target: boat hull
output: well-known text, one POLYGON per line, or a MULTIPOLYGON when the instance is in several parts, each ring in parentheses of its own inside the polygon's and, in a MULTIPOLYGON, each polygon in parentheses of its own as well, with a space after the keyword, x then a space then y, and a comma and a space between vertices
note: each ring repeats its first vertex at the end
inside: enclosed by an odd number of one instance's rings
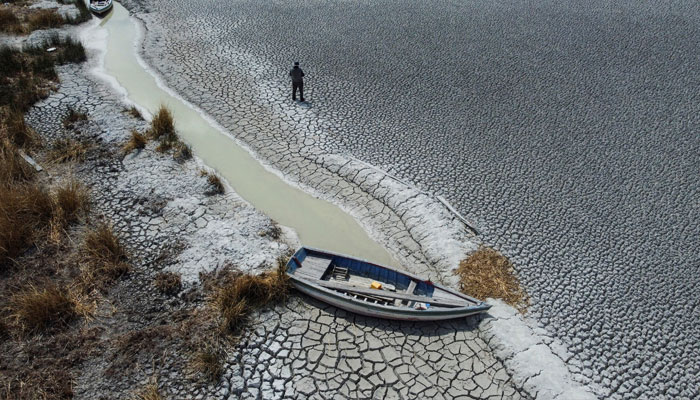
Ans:
POLYGON ((90 5, 89 7, 90 11, 98 15, 103 15, 109 12, 113 7, 113 3, 110 1, 107 5, 101 6, 96 6, 90 5))
POLYGON ((392 320, 413 321, 435 321, 460 318, 485 312, 489 307, 454 310, 426 313, 422 311, 414 310, 383 310, 365 303, 346 300, 332 294, 317 289, 310 285, 295 279, 291 279, 292 285, 301 292, 311 297, 339 308, 350 312, 366 316, 392 320))
MULTIPOLYGON (((488 304, 441 286, 430 283, 407 273, 370 263, 366 261, 342 255, 325 252, 321 250, 301 248, 287 264, 287 271, 291 284, 299 291, 311 297, 339 308, 357 314, 384 319, 412 321, 434 321, 461 318, 485 312, 490 308, 488 304), (297 264, 304 265, 298 258, 305 259, 308 253, 332 257, 334 261, 350 260, 354 262, 366 264, 371 267, 387 269, 416 281, 421 281, 420 285, 428 285, 433 289, 451 293, 462 298, 466 305, 457 307, 430 307, 426 309, 418 309, 406 306, 400 307, 391 306, 359 300, 346 294, 346 293, 328 288, 326 283, 313 279, 309 279, 304 275, 296 276, 297 264)), ((378 291, 376 296, 381 296, 382 291, 378 291)), ((441 302, 435 298, 436 303, 441 302)), ((428 298, 426 302, 430 302, 428 298)))

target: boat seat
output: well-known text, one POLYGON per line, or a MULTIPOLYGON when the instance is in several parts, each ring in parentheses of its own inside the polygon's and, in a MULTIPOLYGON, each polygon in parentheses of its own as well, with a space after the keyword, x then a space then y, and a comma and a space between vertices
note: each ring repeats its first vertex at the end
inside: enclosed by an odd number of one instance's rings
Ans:
MULTIPOLYGON (((414 292, 417 285, 415 281, 413 280, 412 279, 408 287, 405 292, 407 294, 412 295, 414 292)), ((395 306, 401 306, 403 301, 404 300, 398 299, 396 299, 394 303, 395 306)), ((408 304, 409 307, 413 305, 413 301, 409 301, 408 304)))

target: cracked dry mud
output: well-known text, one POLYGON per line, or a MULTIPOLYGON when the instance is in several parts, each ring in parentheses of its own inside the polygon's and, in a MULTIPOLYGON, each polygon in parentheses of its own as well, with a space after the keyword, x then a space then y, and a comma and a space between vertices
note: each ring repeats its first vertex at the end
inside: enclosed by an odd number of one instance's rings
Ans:
MULTIPOLYGON (((463 213, 476 221, 487 241, 502 249, 513 261, 534 302, 532 311, 548 334, 560 339, 573 356, 566 359, 570 369, 596 386, 599 397, 693 398, 700 395, 699 308, 699 208, 700 132, 699 69, 700 3, 695 1, 614 3, 602 1, 585 2, 461 3, 382 0, 369 2, 225 2, 143 0, 130 2, 148 28, 143 50, 150 64, 164 76, 167 84, 207 112, 270 163, 305 186, 316 187, 344 205, 344 193, 331 191, 339 184, 326 160, 335 158, 345 164, 347 152, 447 197, 463 213), (286 73, 293 60, 300 60, 307 74, 307 105, 291 103, 286 73)), ((355 171, 343 176, 346 185, 361 187, 355 171)), ((386 245, 391 232, 378 232, 386 245)))
MULTIPOLYGON (((204 385, 191 382, 177 372, 184 361, 183 354, 165 354, 155 370, 148 358, 139 358, 141 372, 114 380, 103 377, 119 351, 109 347, 97 361, 92 359, 76 382, 75 398, 127 398, 150 377, 157 374, 162 393, 173 398, 288 399, 363 398, 401 399, 418 398, 476 398, 507 399, 530 398, 525 391, 514 384, 503 366, 480 337, 477 319, 467 319, 440 324, 388 322, 349 314, 300 295, 293 295, 287 303, 255 316, 252 329, 246 333, 236 349, 229 349, 223 377, 215 384, 204 385)), ((127 293, 132 299, 114 303, 124 319, 100 313, 92 325, 115 335, 124 335, 140 326, 139 316, 146 312, 150 319, 166 324, 182 304, 178 299, 163 301, 150 284, 156 272, 162 269, 181 272, 190 287, 198 285, 197 273, 219 268, 232 261, 241 269, 255 272, 270 265, 288 246, 259 233, 270 228, 271 221, 232 192, 222 196, 206 196, 207 187, 194 160, 179 164, 169 155, 155 152, 153 142, 140 152, 133 152, 122 159, 114 153, 128 137, 131 129, 145 130, 147 124, 127 116, 113 94, 104 85, 87 77, 88 65, 59 67, 61 84, 58 91, 36 105, 26 118, 47 142, 67 136, 96 142, 101 153, 76 166, 78 178, 90 185, 95 210, 115 223, 115 229, 130 249, 134 270, 129 278, 114 289, 115 293, 127 293), (78 124, 74 133, 56 129, 69 107, 88 113, 88 121, 78 124)))

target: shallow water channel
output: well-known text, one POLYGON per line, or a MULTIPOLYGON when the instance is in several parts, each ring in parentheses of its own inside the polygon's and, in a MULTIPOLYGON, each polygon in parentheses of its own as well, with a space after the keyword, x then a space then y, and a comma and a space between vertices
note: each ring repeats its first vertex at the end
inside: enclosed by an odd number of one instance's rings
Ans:
POLYGON ((163 104, 172 111, 179 136, 192 147, 194 153, 207 165, 215 169, 233 188, 239 195, 280 224, 293 228, 304 245, 330 250, 356 256, 379 263, 397 265, 395 261, 383 247, 373 240, 368 235, 353 218, 338 207, 325 201, 318 199, 287 183, 278 176, 268 170, 247 151, 241 147, 231 138, 212 125, 197 111, 159 86, 155 77, 142 66, 137 58, 135 44, 138 39, 137 25, 129 16, 128 11, 118 3, 114 3, 114 9, 100 24, 100 29, 106 29, 108 33, 104 63, 105 72, 116 79, 127 92, 130 100, 153 113, 163 104))

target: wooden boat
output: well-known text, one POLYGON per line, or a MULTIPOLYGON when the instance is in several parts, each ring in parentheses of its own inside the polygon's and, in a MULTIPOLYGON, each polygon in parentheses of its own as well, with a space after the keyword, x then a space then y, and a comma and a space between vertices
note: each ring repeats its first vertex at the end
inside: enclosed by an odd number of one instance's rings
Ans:
POLYGON ((306 247, 301 247, 287 263, 286 270, 292 284, 296 289, 310 296, 342 309, 367 316, 397 320, 430 321, 458 318, 488 311, 490 305, 461 293, 401 271, 351 257, 306 247))
POLYGON ((113 6, 113 0, 89 0, 89 10, 96 14, 101 15, 105 14, 111 10, 113 6))

